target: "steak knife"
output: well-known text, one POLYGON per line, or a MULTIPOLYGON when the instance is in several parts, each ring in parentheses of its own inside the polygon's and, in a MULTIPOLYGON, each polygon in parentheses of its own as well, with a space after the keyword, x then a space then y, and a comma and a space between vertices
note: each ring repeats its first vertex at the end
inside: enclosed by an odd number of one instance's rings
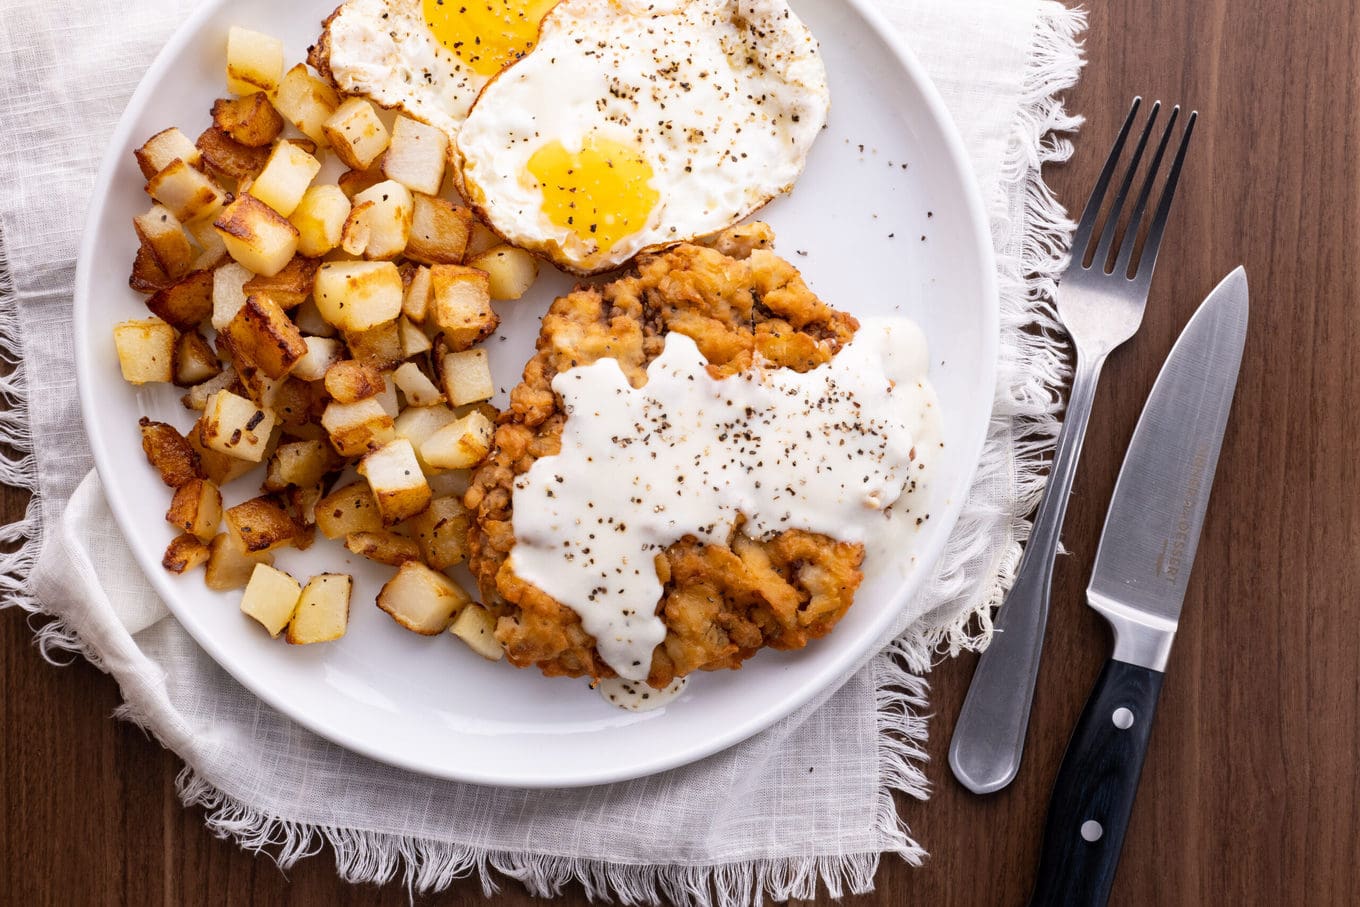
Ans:
POLYGON ((1187 324, 1159 374, 1130 443, 1109 508, 1087 592, 1088 604, 1106 618, 1114 631, 1114 649, 1097 680, 1067 748, 1050 801, 1038 874, 1030 907, 1077 907, 1107 904, 1148 745, 1154 713, 1196 551, 1239 370, 1248 317, 1248 291, 1245 271, 1239 266, 1216 287, 1187 324))

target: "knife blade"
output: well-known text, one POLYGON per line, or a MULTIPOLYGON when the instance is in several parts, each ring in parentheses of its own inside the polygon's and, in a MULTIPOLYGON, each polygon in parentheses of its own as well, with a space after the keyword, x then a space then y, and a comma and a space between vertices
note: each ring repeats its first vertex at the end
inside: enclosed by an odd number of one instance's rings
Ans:
POLYGON ((1110 505, 1087 592, 1088 604, 1108 619, 1115 636, 1114 650, 1098 679, 1070 740, 1051 798, 1035 891, 1030 902, 1035 907, 1104 905, 1108 900, 1151 732, 1152 721, 1198 543, 1239 371, 1248 318, 1248 290, 1245 270, 1239 267, 1226 277, 1202 303, 1175 344, 1154 385, 1129 445, 1110 505))

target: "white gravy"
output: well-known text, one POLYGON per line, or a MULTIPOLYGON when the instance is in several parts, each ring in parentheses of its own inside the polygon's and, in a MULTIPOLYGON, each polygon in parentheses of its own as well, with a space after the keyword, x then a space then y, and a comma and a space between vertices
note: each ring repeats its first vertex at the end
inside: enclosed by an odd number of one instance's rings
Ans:
POLYGON ((829 362, 807 372, 757 367, 724 379, 712 379, 693 339, 670 332, 641 389, 632 387, 613 358, 561 372, 552 382, 567 415, 560 454, 539 459, 516 483, 513 500, 514 545, 509 561, 516 574, 576 611, 604 661, 626 681, 644 681, 666 629, 655 611, 663 590, 653 565, 656 554, 687 535, 709 544, 726 544, 738 515, 746 517, 743 532, 759 540, 795 528, 867 545, 869 556, 887 547, 921 519, 894 519, 888 508, 916 487, 938 440, 936 396, 926 379, 927 352, 921 331, 906 318, 864 319, 855 338, 829 362))

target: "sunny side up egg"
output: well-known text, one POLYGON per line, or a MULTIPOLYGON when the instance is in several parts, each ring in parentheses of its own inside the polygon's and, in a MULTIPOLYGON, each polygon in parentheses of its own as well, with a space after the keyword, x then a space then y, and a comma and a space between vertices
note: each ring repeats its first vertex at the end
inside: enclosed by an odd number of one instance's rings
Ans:
POLYGON ((709 234, 733 224, 793 186, 828 115, 829 97, 826 72, 814 37, 783 0, 562 0, 543 20, 535 47, 486 86, 459 130, 455 145, 465 196, 488 224, 512 244, 546 255, 562 267, 582 275, 611 270, 645 250, 709 234))
POLYGON ((329 75, 342 92, 364 96, 385 107, 396 108, 446 132, 452 139, 482 88, 505 67, 533 48, 541 20, 557 0, 347 0, 326 20, 320 44, 321 58, 329 75))

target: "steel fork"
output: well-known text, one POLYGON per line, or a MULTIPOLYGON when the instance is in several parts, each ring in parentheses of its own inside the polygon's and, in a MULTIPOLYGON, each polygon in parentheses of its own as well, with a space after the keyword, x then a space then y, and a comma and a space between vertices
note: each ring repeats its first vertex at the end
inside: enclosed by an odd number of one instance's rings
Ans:
POLYGON ((1144 178, 1126 228, 1118 233, 1120 218, 1162 105, 1153 103, 1094 248, 1090 249, 1106 195, 1142 102, 1135 98, 1086 206, 1073 240, 1073 257, 1057 291, 1057 311, 1075 346, 1076 360, 1066 415, 1058 440, 1048 482, 1013 587, 999 611, 993 639, 979 661, 951 742, 948 762, 962 785, 979 794, 999 791, 1013 780, 1020 765, 1045 630, 1055 553, 1101 369, 1109 353, 1132 336, 1141 323, 1156 260, 1197 114, 1190 112, 1139 257, 1134 261, 1139 231, 1155 181, 1179 117, 1180 107, 1173 108, 1144 178))

